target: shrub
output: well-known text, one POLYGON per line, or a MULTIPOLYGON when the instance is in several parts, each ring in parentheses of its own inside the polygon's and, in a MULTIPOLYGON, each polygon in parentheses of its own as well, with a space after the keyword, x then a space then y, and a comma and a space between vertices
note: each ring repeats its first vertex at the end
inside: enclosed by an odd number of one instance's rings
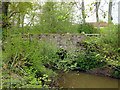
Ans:
MULTIPOLYGON (((48 69, 46 69, 43 62, 48 61, 50 59, 51 61, 50 57, 54 56, 54 52, 56 55, 56 52, 54 48, 52 47, 53 45, 49 46, 51 45, 46 44, 46 42, 42 41, 38 43, 36 37, 36 41, 34 38, 34 41, 29 42, 29 40, 28 39, 24 40, 21 36, 14 36, 12 39, 11 36, 8 36, 4 42, 3 43, 3 64, 4 64, 3 66, 4 70, 10 71, 9 72, 10 74, 6 73, 8 72, 4 72, 3 78, 4 76, 5 78, 5 74, 9 74, 8 75, 9 76, 14 73, 23 78, 24 76, 29 75, 27 76, 29 79, 24 78, 24 82, 31 84, 30 87, 33 83, 35 86, 35 82, 37 82, 38 81, 34 78, 38 77, 37 78, 44 74, 51 75, 51 74, 53 75, 54 74, 52 70, 48 69), (31 66, 32 68, 32 69, 30 68, 31 66), (31 76, 31 80, 30 78, 31 76), (8 43, 5 43, 6 42, 8 43)), ((19 83, 22 81, 20 80, 16 81, 18 82, 14 82, 17 83, 12 86, 17 87, 16 84, 20 84, 19 85, 17 85, 21 87, 23 85, 19 83)), ((41 87, 40 85, 37 87, 41 87)), ((6 83, 5 81, 4 85, 6 83)))
POLYGON ((95 28, 94 27, 92 24, 80 24, 78 28, 78 31, 79 33, 84 32, 89 34, 94 33, 98 33, 97 29, 95 28))
POLYGON ((109 44, 109 46, 110 46, 117 49, 118 48, 119 40, 119 32, 118 34, 119 30, 118 32, 118 26, 116 26, 118 25, 114 26, 110 29, 113 29, 111 31, 107 30, 108 31, 104 34, 106 35, 103 35, 102 39, 101 37, 101 42, 106 43, 104 44, 109 44))
POLYGON ((92 45, 92 43, 97 44, 95 45, 99 47, 98 51, 99 49, 99 53, 102 58, 103 56, 103 59, 106 63, 107 65, 111 65, 115 67, 116 68, 118 68, 120 65, 119 61, 120 61, 119 45, 118 30, 118 26, 116 25, 112 26, 110 27, 112 27, 110 32, 108 29, 109 28, 103 28, 105 29, 101 31, 103 31, 102 37, 97 38, 93 37, 86 37, 86 40, 84 41, 90 42, 92 45))
POLYGON ((87 44, 83 46, 87 49, 86 50, 82 50, 81 49, 80 54, 78 59, 76 59, 77 65, 77 67, 81 70, 82 70, 86 71, 97 67, 101 67, 106 64, 103 60, 104 59, 99 52, 99 48, 96 46, 97 45, 92 43, 86 42, 87 44))
POLYGON ((95 46, 97 45, 92 43, 86 42, 86 44, 82 46, 82 47, 86 48, 86 50, 82 50, 82 48, 81 47, 74 49, 76 50, 65 51, 67 50, 61 49, 57 49, 59 50, 55 53, 58 55, 56 55, 52 58, 51 63, 52 64, 48 65, 55 69, 58 69, 66 71, 72 70, 76 70, 77 69, 86 71, 97 67, 101 67, 105 65, 107 63, 102 59, 104 59, 103 56, 102 57, 99 53, 98 46, 95 46))
POLYGON ((67 57, 67 50, 65 50, 62 48, 60 48, 56 53, 59 57, 59 58, 63 60, 63 59, 67 57))

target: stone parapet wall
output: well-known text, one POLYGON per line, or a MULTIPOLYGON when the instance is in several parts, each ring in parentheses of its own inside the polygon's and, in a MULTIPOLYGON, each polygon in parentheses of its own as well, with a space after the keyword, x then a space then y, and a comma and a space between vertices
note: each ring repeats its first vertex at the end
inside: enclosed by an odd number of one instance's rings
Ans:
MULTIPOLYGON (((82 41, 84 39, 85 35, 77 34, 38 34, 38 41, 43 40, 44 40, 49 43, 53 43, 59 47, 66 49, 71 49, 76 47, 78 43, 82 41)), ((34 34, 30 34, 31 41, 33 38, 34 34)))
POLYGON ((32 40, 33 42, 36 38, 38 42, 43 41, 48 42, 45 44, 49 44, 48 45, 50 44, 53 45, 53 44, 59 48, 63 48, 69 50, 67 49, 72 49, 78 47, 76 46, 81 46, 79 45, 82 40, 83 40, 86 35, 76 34, 25 34, 19 35, 21 34, 17 35, 11 35, 11 37, 17 36, 18 38, 18 36, 22 37, 23 40, 29 40, 32 44, 32 40))

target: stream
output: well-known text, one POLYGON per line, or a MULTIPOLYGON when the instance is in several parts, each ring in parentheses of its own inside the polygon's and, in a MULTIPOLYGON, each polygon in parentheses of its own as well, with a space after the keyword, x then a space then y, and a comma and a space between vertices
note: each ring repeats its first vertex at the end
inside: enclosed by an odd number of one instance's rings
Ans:
POLYGON ((92 75, 82 72, 78 72, 72 71, 65 73, 66 72, 56 71, 59 75, 59 78, 57 79, 57 83, 60 87, 67 88, 118 88, 118 87, 120 83, 117 82, 120 81, 119 79, 115 79, 107 77, 103 77, 92 75))

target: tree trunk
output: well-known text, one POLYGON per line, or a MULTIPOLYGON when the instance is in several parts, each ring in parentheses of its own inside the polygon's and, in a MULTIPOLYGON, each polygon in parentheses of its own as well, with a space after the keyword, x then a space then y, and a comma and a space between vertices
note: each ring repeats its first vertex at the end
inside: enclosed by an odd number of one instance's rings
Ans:
POLYGON ((8 2, 2 2, 2 28, 3 28, 7 27, 8 23, 8 8, 10 3, 8 2))
POLYGON ((22 18, 22 28, 24 28, 24 21, 25 15, 23 15, 22 18))
POLYGON ((85 24, 85 9, 84 4, 84 0, 82 0, 82 12, 83 24, 85 24))
POLYGON ((112 14, 111 16, 112 12, 112 0, 109 0, 109 4, 108 17, 108 27, 109 33, 108 31, 109 39, 109 44, 111 40, 110 41, 111 36, 111 32, 110 34, 111 30, 111 26, 112 20, 112 14))
MULTIPOLYGON (((0 16, 2 13, 2 6, 1 8, 2 4, 0 1, 0 16)), ((2 26, 2 17, 0 17, 0 29, 2 26)))
POLYGON ((97 29, 100 30, 100 27, 99 16, 98 12, 100 4, 100 1, 95 3, 96 7, 96 13, 97 25, 97 29))
POLYGON ((108 17, 108 27, 109 31, 111 31, 111 27, 112 19, 112 2, 113 1, 109 0, 109 4, 108 17))
MULTIPOLYGON (((9 26, 10 25, 8 21, 8 8, 10 3, 8 2, 2 2, 2 28, 5 28, 9 26)), ((6 39, 7 35, 7 29, 3 29, 5 30, 2 30, 2 36, 3 34, 2 40, 4 41, 6 39)))
POLYGON ((15 25, 15 16, 13 16, 12 22, 13 28, 15 25))
POLYGON ((20 13, 18 13, 18 18, 17 25, 18 29, 20 26, 20 13))

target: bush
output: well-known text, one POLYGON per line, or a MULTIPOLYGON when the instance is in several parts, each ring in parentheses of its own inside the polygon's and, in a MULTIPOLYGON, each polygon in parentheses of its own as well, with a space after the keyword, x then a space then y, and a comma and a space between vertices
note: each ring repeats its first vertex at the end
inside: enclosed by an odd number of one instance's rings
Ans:
POLYGON ((85 50, 81 50, 80 53, 79 57, 77 60, 76 58, 77 66, 80 70, 88 71, 89 70, 97 67, 101 67, 105 65, 107 63, 103 61, 105 60, 102 59, 104 59, 102 55, 101 57, 101 53, 100 55, 98 46, 95 45, 97 44, 86 42, 86 45, 83 46, 87 49, 85 50))
POLYGON ((119 54, 120 50, 119 45, 119 41, 118 34, 119 36, 118 31, 118 26, 116 25, 112 25, 111 31, 109 30, 107 29, 109 28, 104 27, 102 31, 104 31, 102 33, 102 37, 97 38, 93 37, 86 37, 85 41, 90 42, 92 45, 92 43, 97 44, 95 45, 99 47, 99 52, 100 56, 105 57, 103 59, 106 63, 107 65, 111 65, 115 67, 116 68, 118 68, 120 65, 119 61, 120 63, 120 52, 119 54))
POLYGON ((78 31, 79 33, 84 32, 89 34, 94 33, 98 33, 97 29, 95 28, 94 27, 92 24, 80 24, 78 28, 78 31))
POLYGON ((114 48, 118 49, 119 48, 118 43, 119 45, 119 32, 118 34, 119 30, 118 32, 118 26, 116 25, 117 26, 113 26, 111 29, 111 31, 107 30, 108 31, 104 34, 106 35, 103 35, 102 39, 101 37, 101 42, 103 42, 105 44, 109 44, 109 47, 110 45, 113 49, 114 48))
MULTIPOLYGON (((21 36, 13 36, 13 38, 12 39, 9 35, 3 43, 3 67, 3 71, 6 70, 7 70, 7 72, 3 72, 3 77, 6 77, 7 79, 11 74, 18 74, 16 75, 22 78, 26 76, 26 74, 28 78, 29 79, 25 78, 24 79, 25 84, 31 84, 35 85, 37 81, 36 79, 44 74, 51 75, 51 74, 54 75, 54 72, 52 70, 48 69, 46 69, 43 62, 45 62, 49 60, 51 56, 54 56, 54 52, 56 55, 56 52, 54 48, 52 46, 54 45, 49 45, 45 43, 47 42, 41 41, 38 44, 37 40, 34 39, 34 41, 29 42, 29 39, 24 40, 21 36), (6 74, 9 76, 7 77, 6 76, 6 74), (31 80, 30 78, 31 76, 31 80)), ((21 80, 18 80, 13 86, 18 87, 24 86, 21 84, 21 80), (17 86, 16 85, 16 84, 20 84, 17 86)), ((6 86, 2 85, 4 86, 2 87, 8 87, 6 86)), ((40 85, 37 87, 41 87, 41 85, 40 85)), ((5 84, 7 81, 4 82, 4 83, 5 84)), ((15 83, 13 82, 12 82, 10 83, 15 83)))
POLYGON ((56 56, 52 58, 51 63, 51 64, 48 65, 52 67, 52 68, 66 71, 73 70, 82 70, 86 71, 97 67, 101 67, 105 65, 107 63, 102 59, 104 59, 103 56, 102 57, 99 53, 99 47, 92 43, 86 42, 86 44, 82 46, 82 48, 80 47, 74 50, 67 51, 64 49, 58 49, 57 53, 56 51, 57 56, 55 55, 56 56), (83 47, 87 49, 86 50, 82 50, 83 47))

